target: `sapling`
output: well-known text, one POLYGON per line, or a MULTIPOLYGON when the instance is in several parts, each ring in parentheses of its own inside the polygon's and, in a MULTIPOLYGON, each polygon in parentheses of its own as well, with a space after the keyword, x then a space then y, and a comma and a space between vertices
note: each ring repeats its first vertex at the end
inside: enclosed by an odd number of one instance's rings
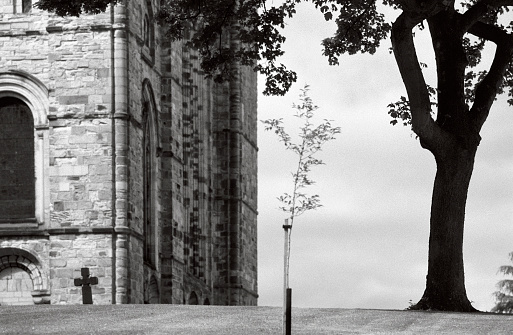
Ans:
POLYGON ((284 284, 285 292, 289 287, 288 279, 289 273, 291 238, 291 233, 295 218, 309 210, 313 210, 322 206, 319 195, 308 195, 303 191, 306 187, 314 184, 314 182, 309 176, 312 167, 324 164, 323 161, 315 156, 328 141, 335 139, 336 134, 340 133, 340 127, 334 127, 330 120, 324 119, 322 123, 316 125, 313 121, 314 114, 318 109, 308 94, 309 86, 305 85, 300 94, 300 105, 293 104, 293 108, 295 112, 294 116, 300 120, 301 124, 298 135, 299 141, 296 143, 285 129, 282 118, 278 119, 270 119, 263 121, 266 131, 274 131, 287 150, 290 150, 297 155, 297 167, 295 172, 291 172, 293 184, 291 193, 285 193, 277 198, 281 204, 280 209, 288 215, 284 225, 285 233, 285 259, 284 270, 285 280, 284 284))

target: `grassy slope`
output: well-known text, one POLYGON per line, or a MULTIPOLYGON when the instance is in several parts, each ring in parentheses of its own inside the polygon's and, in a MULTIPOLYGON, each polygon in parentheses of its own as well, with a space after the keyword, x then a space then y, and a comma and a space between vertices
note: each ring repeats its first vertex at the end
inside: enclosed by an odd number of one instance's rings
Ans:
MULTIPOLYGON (((281 309, 276 307, 230 307, 159 305, 55 306, 38 306, 0 307, 0 334, 193 334, 281 334, 281 309)), ((293 334, 509 334, 513 333, 513 315, 445 313, 375 310, 324 309, 293 309, 293 334)))

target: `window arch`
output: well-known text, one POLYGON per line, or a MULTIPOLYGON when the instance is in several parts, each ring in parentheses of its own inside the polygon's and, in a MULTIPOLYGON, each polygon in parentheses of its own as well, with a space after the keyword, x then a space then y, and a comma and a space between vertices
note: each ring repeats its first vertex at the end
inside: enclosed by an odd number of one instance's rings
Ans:
POLYGON ((150 22, 148 14, 146 14, 144 15, 143 26, 143 36, 144 46, 149 48, 150 46, 150 35, 151 37, 150 30, 150 22))
POLYGON ((157 130, 155 117, 156 113, 152 89, 149 83, 145 82, 143 86, 142 114, 143 116, 143 196, 143 210, 144 258, 145 262, 153 267, 157 267, 158 241, 158 212, 157 179, 158 168, 157 159, 157 130))
MULTIPOLYGON (((16 248, 0 248, 0 281, 8 282, 14 280, 16 283, 17 288, 8 289, 8 285, 0 285, 3 290, 2 296, 8 298, 23 298, 22 301, 18 300, 17 303, 25 303, 34 304, 49 303, 50 294, 48 290, 48 284, 46 275, 42 271, 42 267, 40 262, 36 256, 25 250, 16 248), (27 292, 28 288, 32 291, 27 292)), ((0 300, 0 304, 5 304, 5 302, 0 300)))
MULTIPOLYGON (((23 117, 27 124, 22 127, 27 130, 25 145, 32 145, 32 157, 30 167, 32 177, 27 181, 31 186, 20 188, 35 195, 32 200, 31 213, 12 215, 3 214, 0 218, 0 224, 7 223, 27 223, 34 224, 35 222, 44 223, 46 217, 45 210, 49 205, 49 189, 45 187, 47 176, 44 171, 45 157, 45 150, 48 144, 48 121, 47 117, 48 105, 48 90, 38 79, 27 73, 20 71, 13 70, 0 73, 0 100, 9 106, 13 101, 24 110, 30 112, 23 117), (29 141, 28 129, 31 133, 29 141), (28 122, 32 123, 29 128, 28 122)), ((0 127, 7 129, 5 125, 8 121, 5 117, 0 117, 0 127)), ((1 166, 8 169, 14 169, 13 162, 7 163, 3 162, 1 166)), ((17 155, 21 157, 23 152, 11 147, 9 151, 17 155)), ((3 171, 1 175, 7 175, 7 171, 3 171)), ((24 156, 29 159, 26 151, 24 156)), ((0 203, 0 213, 3 207, 0 203)), ((16 149, 22 144, 18 143, 16 149)), ((2 148, 1 152, 7 152, 2 148)), ((5 186, 3 192, 7 192, 5 186)), ((4 140, 3 146, 7 145, 4 140)), ((4 187, 7 182, 3 181, 4 187)), ((6 114, 5 110, 2 114, 6 114)))
POLYGON ((27 105, 22 101, 16 98, 10 97, 4 97, 0 99, 0 126, 2 130, 0 134, 0 220, 18 220, 22 219, 31 220, 35 220, 35 178, 34 155, 34 121, 32 113, 27 105))
POLYGON ((145 284, 145 292, 144 303, 147 304, 157 304, 160 302, 159 295, 159 290, 158 283, 155 277, 156 276, 151 276, 151 278, 148 283, 147 281, 145 284))
POLYGON ((197 305, 199 304, 199 300, 197 295, 193 290, 190 295, 188 300, 188 304, 191 305, 197 305))
POLYGON ((143 179, 144 190, 143 194, 144 200, 144 234, 145 238, 144 245, 144 253, 146 262, 155 265, 155 255, 156 251, 155 234, 156 219, 154 205, 155 207, 155 176, 154 155, 155 153, 153 140, 154 136, 154 128, 153 119, 150 114, 147 102, 143 108, 144 115, 146 113, 146 121, 144 125, 143 156, 143 171, 144 181, 143 179))
POLYGON ((142 15, 142 29, 141 33, 143 42, 142 49, 142 55, 144 59, 152 65, 153 65, 154 61, 155 51, 155 20, 153 12, 152 4, 151 0, 146 0, 146 5, 142 15))

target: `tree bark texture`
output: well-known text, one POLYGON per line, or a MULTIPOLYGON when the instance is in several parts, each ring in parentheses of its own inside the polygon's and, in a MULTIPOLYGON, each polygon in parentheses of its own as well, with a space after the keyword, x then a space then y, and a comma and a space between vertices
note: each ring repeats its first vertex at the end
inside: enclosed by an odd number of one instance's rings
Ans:
POLYGON ((465 211, 468 189, 473 169, 476 148, 471 150, 458 148, 452 154, 437 158, 437 171, 434 184, 431 210, 428 267, 425 293, 422 298, 412 309, 472 312, 476 311, 470 303, 466 295, 462 246, 464 229, 465 211))

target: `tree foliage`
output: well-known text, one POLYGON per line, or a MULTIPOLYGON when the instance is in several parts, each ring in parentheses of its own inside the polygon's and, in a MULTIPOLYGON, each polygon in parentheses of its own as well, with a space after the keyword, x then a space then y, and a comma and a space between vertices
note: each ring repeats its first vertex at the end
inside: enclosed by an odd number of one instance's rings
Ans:
MULTIPOLYGON (((282 31, 288 18, 292 18, 296 12, 296 5, 301 2, 311 2, 327 20, 335 20, 337 27, 335 34, 323 41, 324 52, 331 64, 338 64, 341 54, 369 53, 373 54, 380 45, 381 41, 389 36, 393 25, 377 7, 381 5, 390 6, 402 13, 396 21, 396 27, 406 23, 408 32, 417 25, 423 27, 426 20, 442 12, 449 12, 455 28, 461 31, 462 42, 467 56, 469 69, 465 77, 466 94, 469 101, 474 99, 476 84, 481 82, 487 77, 488 71, 482 70, 473 70, 481 61, 483 48, 486 41, 502 44, 510 44, 512 26, 510 22, 501 24, 501 18, 512 4, 510 0, 465 0, 460 3, 454 1, 434 0, 420 2, 413 0, 383 0, 381 4, 374 0, 285 0, 274 2, 259 0, 163 0, 157 16, 160 22, 168 26, 168 37, 174 40, 183 38, 186 31, 193 26, 193 34, 190 38, 190 44, 201 51, 203 70, 220 82, 230 76, 228 64, 236 60, 252 67, 266 76, 266 94, 280 95, 285 93, 296 79, 296 73, 288 69, 277 59, 284 53, 282 46, 285 41, 282 31), (230 50, 223 42, 226 28, 237 23, 240 39, 244 46, 236 52, 230 50)), ((41 0, 35 4, 38 8, 55 12, 59 15, 72 15, 77 16, 83 13, 98 13, 105 10, 109 4, 118 2, 121 0, 41 0)), ((510 61, 498 91, 508 91, 513 105, 513 67, 510 61)), ((405 113, 398 113, 392 117, 404 119, 405 113)))
POLYGON ((96 14, 106 11, 109 5, 117 3, 120 0, 39 0, 35 5, 38 9, 54 12, 61 16, 78 16, 83 13, 96 14))
POLYGON ((191 0, 163 1, 158 17, 161 23, 165 23, 169 27, 167 36, 174 40, 182 39, 189 27, 194 26, 193 33, 189 38, 189 44, 200 51, 202 59, 202 67, 208 76, 212 77, 217 81, 227 80, 231 75, 230 64, 236 62, 253 67, 257 71, 265 75, 266 81, 265 94, 282 95, 287 92, 292 83, 296 81, 296 73, 287 69, 284 64, 278 63, 278 57, 283 55, 282 44, 286 39, 278 30, 285 27, 285 18, 290 17, 295 13, 294 2, 286 2, 279 6, 267 8, 263 0, 215 0, 211 1, 191 0), (230 49, 224 42, 226 28, 232 25, 236 25, 239 32, 238 36, 242 45, 239 50, 230 49))
MULTIPOLYGON (((513 279, 503 279, 497 283, 497 287, 498 291, 494 292, 496 300, 495 306, 492 308, 491 312, 513 314, 513 279)), ((504 265, 499 268, 498 273, 502 273, 504 275, 509 276, 513 275, 513 265, 504 265)), ((511 261, 513 261, 513 252, 509 254, 509 256, 511 261)))

